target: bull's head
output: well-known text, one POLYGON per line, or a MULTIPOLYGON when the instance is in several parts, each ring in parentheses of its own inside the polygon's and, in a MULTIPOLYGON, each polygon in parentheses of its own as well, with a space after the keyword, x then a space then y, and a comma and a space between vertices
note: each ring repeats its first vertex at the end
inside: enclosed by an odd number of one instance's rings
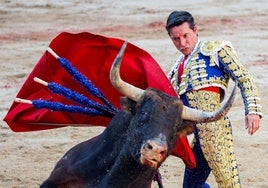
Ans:
POLYGON ((177 139, 176 135, 177 131, 183 130, 187 124, 182 123, 185 122, 195 122, 199 123, 216 121, 225 115, 229 110, 234 99, 235 87, 232 92, 231 96, 223 106, 218 110, 214 112, 205 112, 184 106, 180 99, 167 95, 162 92, 153 89, 145 90, 138 88, 123 81, 119 75, 121 60, 125 50, 127 43, 125 42, 114 61, 110 73, 110 78, 113 85, 117 90, 130 99, 135 102, 134 112, 135 116, 132 119, 131 126, 137 126, 131 130, 131 134, 135 134, 131 138, 135 138, 135 144, 141 144, 139 153, 140 157, 139 158, 141 163, 156 168, 163 162, 170 153, 177 139), (137 128, 138 124, 140 128, 137 128), (137 132, 136 129, 140 129, 137 132), (143 138, 140 141, 139 138, 143 138))

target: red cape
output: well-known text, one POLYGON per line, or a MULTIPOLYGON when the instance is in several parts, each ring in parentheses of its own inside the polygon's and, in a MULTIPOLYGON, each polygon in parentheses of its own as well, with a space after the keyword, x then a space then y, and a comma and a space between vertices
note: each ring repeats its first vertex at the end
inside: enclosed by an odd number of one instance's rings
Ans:
MULTIPOLYGON (((96 87, 100 89, 106 98, 115 106, 120 109, 119 99, 121 95, 112 85, 109 79, 109 74, 112 62, 119 51, 124 41, 119 39, 105 37, 84 32, 85 33, 72 34, 64 32, 53 39, 49 46, 53 50, 60 56, 70 61, 72 65, 88 78, 96 87)), ((28 104, 18 103, 14 102, 8 112, 4 119, 13 131, 19 132, 43 130, 67 126, 107 126, 111 119, 104 117, 95 117, 87 115, 67 112, 52 111, 48 109, 38 109, 28 104)), ((33 77, 38 77, 48 82, 55 82, 81 93, 92 100, 92 96, 65 71, 57 60, 47 52, 45 52, 32 71, 17 95, 17 97, 30 100, 41 99, 57 101, 67 104, 71 102, 60 96, 51 93, 48 88, 33 81, 33 77)), ((149 87, 158 89, 172 96, 178 97, 176 93, 166 76, 156 61, 145 51, 129 43, 128 44, 122 60, 121 71, 121 78, 127 82, 140 88, 145 89, 149 87)), ((188 143, 187 137, 178 138, 178 142, 172 154, 182 158, 187 165, 191 167, 195 166, 195 160, 191 149, 188 143)))

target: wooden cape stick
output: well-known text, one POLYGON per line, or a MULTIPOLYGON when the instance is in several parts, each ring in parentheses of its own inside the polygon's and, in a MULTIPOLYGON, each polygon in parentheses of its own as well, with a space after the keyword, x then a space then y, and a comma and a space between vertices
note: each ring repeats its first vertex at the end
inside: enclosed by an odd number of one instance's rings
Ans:
POLYGON ((32 104, 32 101, 30 100, 19 98, 15 98, 14 102, 15 101, 16 102, 28 104, 32 104))
MULTIPOLYGON (((16 102, 28 104, 32 104, 32 101, 30 100, 19 98, 15 98, 14 102, 15 101, 16 102)), ((34 80, 36 82, 41 84, 45 86, 48 86, 48 82, 45 81, 37 77, 34 77, 33 81, 34 80)))

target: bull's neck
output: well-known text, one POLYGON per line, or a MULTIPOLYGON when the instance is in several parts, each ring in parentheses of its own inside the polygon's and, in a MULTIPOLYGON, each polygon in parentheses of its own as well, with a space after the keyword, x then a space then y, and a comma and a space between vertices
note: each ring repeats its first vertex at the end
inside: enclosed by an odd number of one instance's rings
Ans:
POLYGON ((145 166, 141 164, 134 159, 129 157, 121 157, 120 159, 116 161, 113 167, 110 172, 108 172, 106 177, 104 181, 103 187, 115 188, 120 187, 131 187, 140 188, 149 187, 155 174, 156 170, 148 166, 145 166))

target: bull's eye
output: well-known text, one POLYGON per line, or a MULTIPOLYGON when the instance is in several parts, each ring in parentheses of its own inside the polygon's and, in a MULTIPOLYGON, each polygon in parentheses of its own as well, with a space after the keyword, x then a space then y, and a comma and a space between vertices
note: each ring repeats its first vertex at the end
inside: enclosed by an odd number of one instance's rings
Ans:
POLYGON ((141 116, 144 118, 146 118, 148 116, 148 112, 142 112, 141 116))
POLYGON ((166 106, 162 106, 162 108, 165 112, 167 109, 167 107, 166 106))
POLYGON ((141 122, 144 122, 148 121, 149 115, 149 113, 145 111, 143 111, 142 113, 141 111, 140 118, 141 122))

